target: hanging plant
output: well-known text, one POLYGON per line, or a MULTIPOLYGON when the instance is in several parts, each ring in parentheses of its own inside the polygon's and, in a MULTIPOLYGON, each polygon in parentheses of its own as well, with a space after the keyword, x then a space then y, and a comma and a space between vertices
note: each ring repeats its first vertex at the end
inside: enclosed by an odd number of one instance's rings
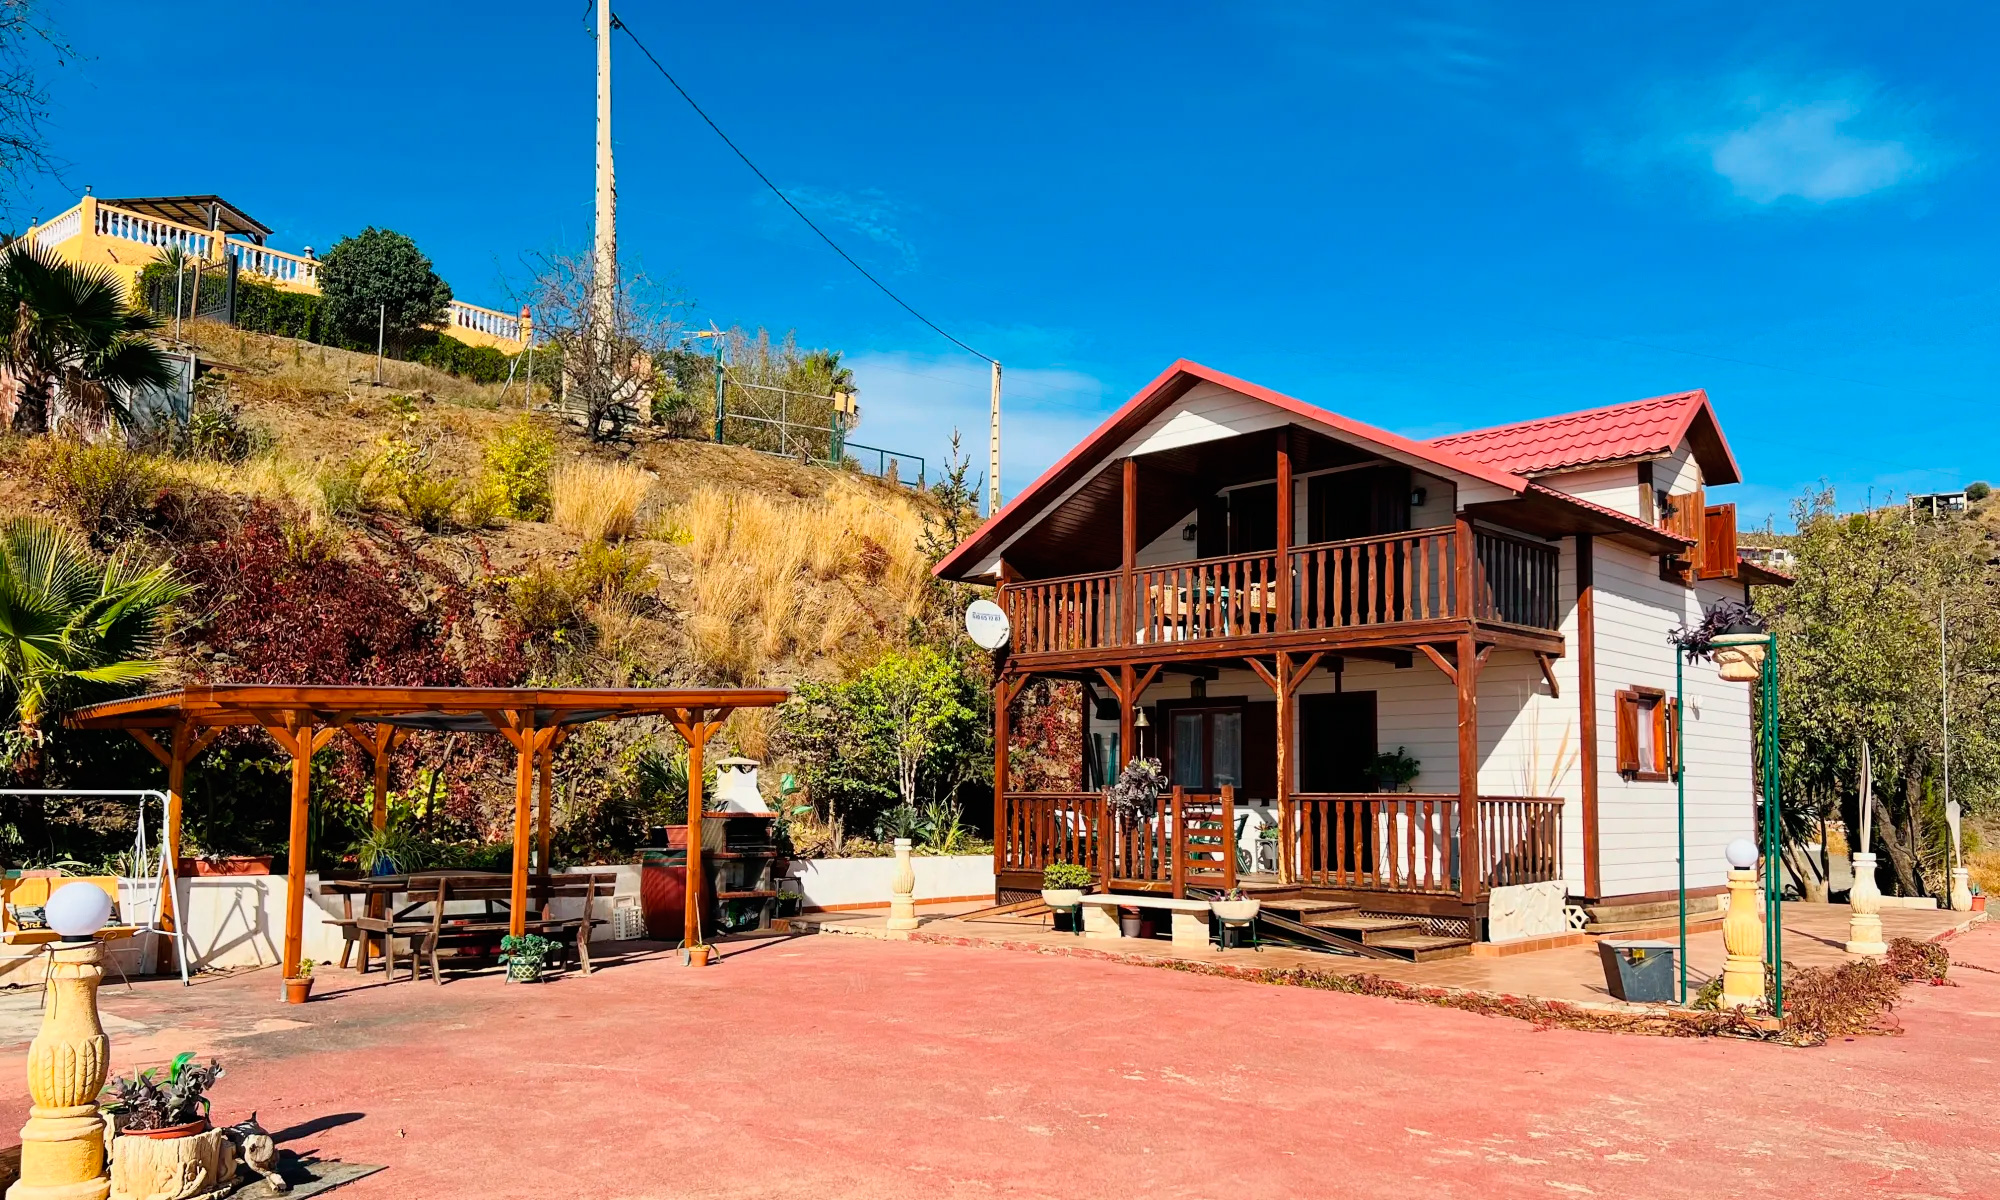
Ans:
POLYGON ((1723 599, 1705 609, 1702 620, 1695 625, 1676 628, 1668 639, 1685 654, 1689 662, 1711 659, 1716 662, 1722 679, 1737 682, 1752 682, 1760 677, 1768 650, 1768 624, 1762 616, 1740 601, 1723 599))
POLYGON ((1136 819, 1151 819, 1158 810, 1158 797, 1169 785, 1161 764, 1158 760, 1134 758, 1126 765, 1108 792, 1110 805, 1120 813, 1136 819))

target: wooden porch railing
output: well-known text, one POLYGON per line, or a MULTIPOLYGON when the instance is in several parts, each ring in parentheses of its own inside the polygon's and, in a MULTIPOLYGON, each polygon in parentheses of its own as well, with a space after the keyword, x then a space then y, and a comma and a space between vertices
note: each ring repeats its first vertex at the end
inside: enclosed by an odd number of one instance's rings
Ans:
MULTIPOLYGON (((1296 794, 1293 798, 1297 835, 1290 848, 1296 881, 1306 886, 1354 890, 1451 895, 1462 894, 1459 796, 1441 793, 1385 793, 1377 794, 1296 794)), ((1480 893, 1498 887, 1561 879, 1561 798, 1480 797, 1474 835, 1478 848, 1480 893)))
POLYGON ((996 854, 999 870, 1037 873, 1052 863, 1072 863, 1088 867, 1099 880, 1117 888, 1168 890, 1181 897, 1189 887, 1228 889, 1238 886, 1234 789, 1226 787, 1218 795, 1187 793, 1178 788, 1160 798, 1156 813, 1145 817, 1112 808, 1105 793, 1006 793, 1002 799, 1002 835, 997 841, 996 854))
POLYGON ((1559 628, 1558 565, 1557 550, 1553 546, 1482 529, 1475 532, 1480 587, 1476 612, 1478 619, 1549 629, 1559 628))
POLYGON ((1559 798, 1503 797, 1480 797, 1477 834, 1486 888, 1550 881, 1561 878, 1561 813, 1563 801, 1559 798))
MULTIPOLYGON (((1224 639, 1279 631, 1283 591, 1277 553, 1257 553, 1140 568, 1134 572, 1133 631, 1124 629, 1123 572, 1111 571, 1011 583, 1002 589, 1000 600, 1012 623, 1015 650, 1020 653, 1074 652, 1114 647, 1224 639)), ((1291 572, 1291 629, 1324 630, 1453 619, 1466 615, 1454 573, 1457 531, 1448 527, 1296 547, 1287 557, 1291 572)), ((1553 630, 1560 626, 1556 547, 1480 529, 1474 533, 1477 560, 1474 617, 1553 630)))

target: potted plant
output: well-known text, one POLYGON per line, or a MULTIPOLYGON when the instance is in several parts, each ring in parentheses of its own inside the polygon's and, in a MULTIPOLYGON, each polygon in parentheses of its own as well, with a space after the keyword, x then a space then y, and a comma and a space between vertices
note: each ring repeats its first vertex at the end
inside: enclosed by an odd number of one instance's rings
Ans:
POLYGON ((355 843, 354 850, 361 870, 368 875, 378 877, 405 875, 423 866, 417 840, 399 824, 391 824, 383 828, 371 830, 355 843))
POLYGON ((1123 937, 1150 939, 1156 937, 1158 932, 1155 915, 1152 909, 1136 907, 1120 907, 1119 915, 1121 933, 1123 937))
POLYGON ((1218 920, 1228 924, 1245 924, 1254 919, 1260 910, 1260 901, 1246 895, 1241 888, 1226 890, 1217 898, 1210 901, 1209 906, 1211 912, 1218 920))
POLYGON ((1705 609, 1702 620, 1693 626, 1676 628, 1668 638, 1683 651, 1690 662, 1712 658, 1722 679, 1734 682, 1753 682, 1760 679, 1769 646, 1768 624, 1762 616, 1740 601, 1723 599, 1705 609))
POLYGON ((1159 760, 1132 758, 1108 791, 1108 799, 1113 809, 1132 820, 1149 820, 1158 812, 1158 796, 1170 786, 1159 760))
POLYGON ((1042 899, 1055 914, 1058 921, 1070 921, 1069 933, 1075 930, 1076 911, 1082 903, 1085 889, 1091 884, 1092 876, 1088 868, 1078 864, 1057 863, 1044 866, 1042 899))
POLYGON ((179 859, 175 867, 180 878, 246 876, 271 874, 273 855, 226 855, 209 853, 179 859))
POLYGON ((546 960, 557 944, 552 940, 537 934, 509 935, 501 939, 501 960, 507 968, 507 981, 511 983, 533 983, 541 980, 546 960))
POLYGON ((1420 763, 1413 757, 1408 755, 1404 747, 1400 746, 1394 751, 1378 754, 1374 761, 1373 768, 1380 792, 1394 792, 1404 790, 1419 775, 1420 763))
POLYGON ((803 899, 802 892, 787 890, 779 890, 776 897, 775 914, 777 918, 789 918, 797 916, 801 910, 803 899))
POLYGON ((292 1004, 302 1004, 308 1001, 312 989, 315 961, 309 958, 301 958, 295 974, 285 979, 286 1002, 292 1004))
POLYGON ((185 1052, 174 1057, 162 1077, 158 1068, 144 1070, 129 1078, 114 1078, 105 1089, 110 1098, 100 1105, 115 1116, 116 1136, 163 1140, 189 1137, 207 1132, 210 1103, 205 1093, 225 1072, 214 1059, 206 1068, 193 1063, 194 1054, 185 1052))

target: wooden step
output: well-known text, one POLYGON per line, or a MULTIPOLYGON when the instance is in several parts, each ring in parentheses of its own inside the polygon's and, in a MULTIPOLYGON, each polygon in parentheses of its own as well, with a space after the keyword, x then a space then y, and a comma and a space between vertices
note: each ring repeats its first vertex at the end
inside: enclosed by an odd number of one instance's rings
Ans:
POLYGON ((1376 945, 1386 938, 1420 933, 1423 927, 1420 921, 1404 918, 1367 916, 1349 913, 1315 914, 1310 924, 1351 936, 1357 936, 1364 945, 1376 945))
POLYGON ((1470 939, 1428 934, 1405 934, 1371 939, 1368 944, 1394 952, 1414 962, 1422 962, 1466 956, 1472 951, 1470 939))
POLYGON ((1261 908, 1294 915, 1305 924, 1322 924, 1324 918, 1354 912, 1359 906, 1350 902, 1302 899, 1261 899, 1261 908))

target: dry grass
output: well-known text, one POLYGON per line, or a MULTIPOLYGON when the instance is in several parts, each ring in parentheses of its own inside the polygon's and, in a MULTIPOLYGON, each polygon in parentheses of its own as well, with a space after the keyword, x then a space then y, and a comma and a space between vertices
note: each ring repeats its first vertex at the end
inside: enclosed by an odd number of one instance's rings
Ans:
POLYGON ((1977 885, 1983 894, 1990 895, 2000 894, 2000 851, 1985 850, 1966 854, 1965 865, 1969 870, 1971 882, 1977 885))
POLYGON ((552 501, 551 520, 557 526, 590 542, 605 542, 629 538, 637 530, 639 510, 652 484, 647 472, 627 464, 607 464, 579 458, 556 468, 549 479, 552 501))
POLYGON ((790 655, 838 657, 867 632, 897 633, 920 606, 927 564, 915 548, 922 519, 911 501, 839 479, 819 497, 790 501, 703 488, 656 522, 678 532, 694 569, 692 636, 698 658, 714 672, 728 665, 742 679, 790 655), (869 612, 860 595, 880 597, 878 611, 869 612))

